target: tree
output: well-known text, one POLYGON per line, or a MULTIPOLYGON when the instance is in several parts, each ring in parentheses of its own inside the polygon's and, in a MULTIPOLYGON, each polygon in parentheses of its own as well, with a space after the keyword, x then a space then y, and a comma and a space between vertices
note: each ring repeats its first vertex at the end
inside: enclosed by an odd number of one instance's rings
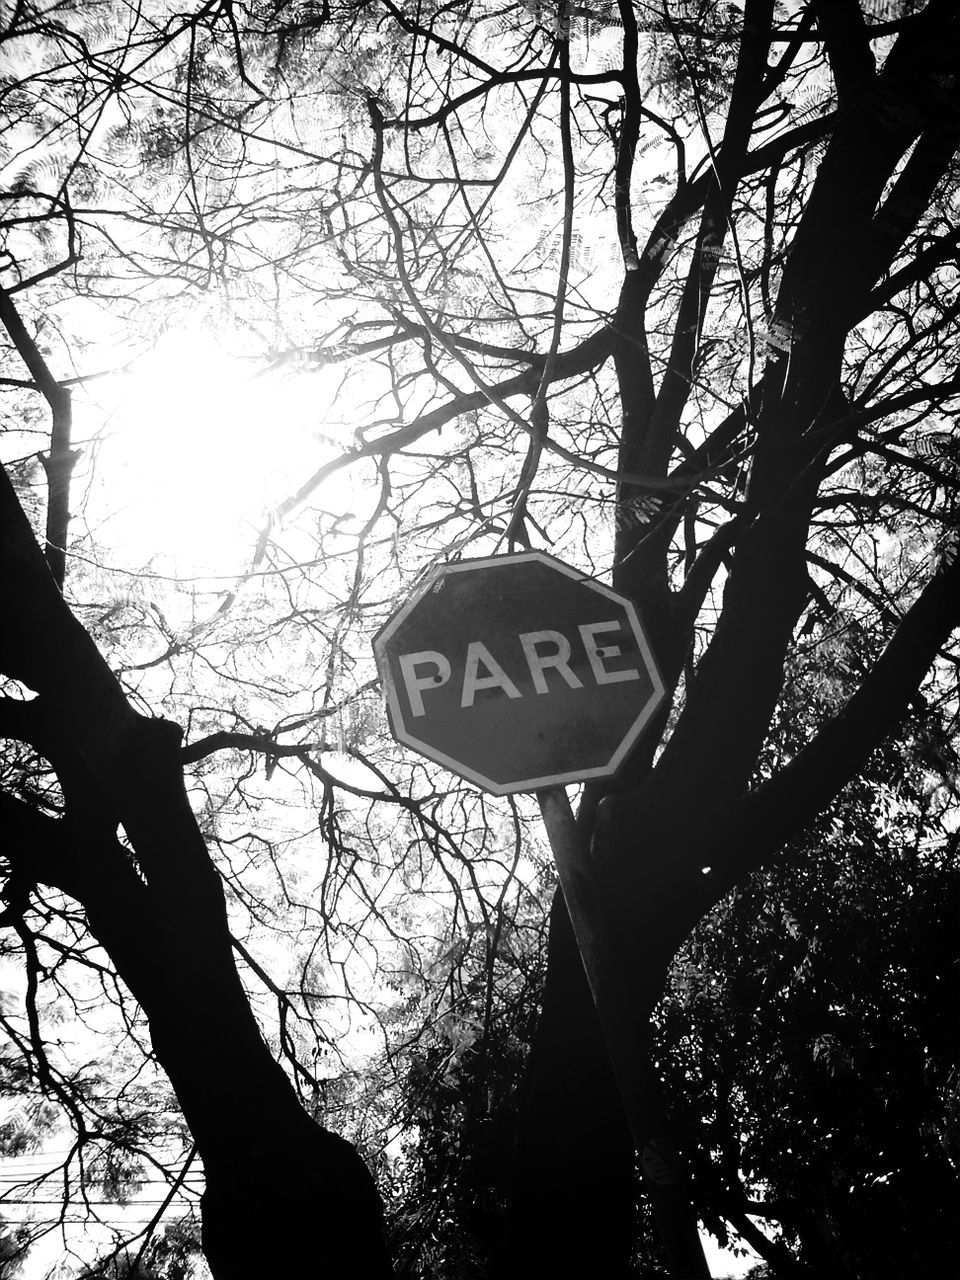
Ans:
POLYGON ((3 1233, 0 1237, 0 1274, 11 1280, 21 1273, 21 1264, 29 1249, 30 1243, 30 1232, 22 1226, 7 1230, 7 1224, 3 1222, 3 1233))
MULTIPOLYGON (((956 1183, 956 1116, 945 1095, 956 1067, 956 1045, 941 1011, 955 997, 960 968, 956 949, 958 845, 951 814, 956 757, 932 707, 917 708, 821 816, 772 863, 748 879, 700 924, 682 950, 656 1018, 658 1049, 681 1128, 696 1138, 695 1170, 702 1205, 712 1205, 721 1236, 727 1222, 762 1253, 776 1274, 899 1276, 913 1270, 947 1271, 960 1255, 954 1206, 956 1183), (780 1242, 768 1239, 747 1213, 759 1214, 779 1227, 780 1242)), ((847 634, 839 646, 830 632, 808 640, 824 678, 818 697, 832 703, 850 693, 849 662, 858 666, 863 638, 847 634)), ((787 695, 771 742, 779 760, 792 755, 802 743, 803 715, 787 695)))
MULTIPOLYGON (((956 444, 948 425, 959 387, 948 356, 956 337, 956 13, 946 1, 874 7, 852 3, 612 6, 382 4, 163 7, 121 32, 117 14, 17 7, 3 36, 20 58, 2 92, 13 121, 2 318, 10 341, 12 412, 38 391, 52 424, 45 462, 45 563, 12 483, 4 487, 2 595, 16 624, 2 632, 3 732, 13 743, 2 810, 11 838, 7 908, 29 980, 21 1052, 88 1142, 90 1081, 50 1060, 36 1010, 49 950, 80 961, 88 929, 114 1006, 135 1032, 140 1009, 204 1165, 204 1250, 217 1277, 280 1271, 385 1273, 378 1195, 357 1151, 314 1121, 327 1088, 308 1060, 323 1038, 318 958, 364 1010, 344 955, 361 951, 409 997, 408 1017, 379 1012, 387 1048, 415 1043, 428 1009, 463 1007, 462 959, 472 951, 491 960, 524 895, 515 854, 533 838, 524 806, 490 804, 381 742, 363 637, 416 575, 438 559, 544 543, 637 600, 674 699, 613 785, 584 788, 578 824, 646 1057, 630 1133, 562 899, 554 900, 543 1006, 523 1091, 507 1271, 625 1273, 633 1248, 635 1146, 674 1275, 704 1272, 648 1030, 673 957, 704 915, 823 812, 920 696, 941 699, 958 613, 956 444), (68 308, 77 300, 135 324, 199 296, 269 375, 342 376, 334 447, 273 511, 230 590, 201 583, 210 611, 184 623, 187 590, 121 600, 98 540, 71 506, 71 400, 92 372, 68 308), (872 638, 844 701, 808 712, 796 754, 764 767, 788 669, 819 619, 872 638), (292 772, 329 853, 315 910, 291 892, 283 838, 257 837, 230 816, 262 807, 255 767, 292 772), (256 948, 267 923, 296 955, 297 979, 278 982, 256 948), (351 468, 370 477, 338 511, 322 485, 351 468), (342 746, 367 762, 360 784, 330 769, 342 746), (250 1194, 282 1233, 246 1232, 250 1194), (217 757, 239 751, 229 778, 217 757)), ((355 1136, 391 1123, 370 1096, 355 1136)), ((36 477, 25 460, 14 472, 28 500, 36 477)))

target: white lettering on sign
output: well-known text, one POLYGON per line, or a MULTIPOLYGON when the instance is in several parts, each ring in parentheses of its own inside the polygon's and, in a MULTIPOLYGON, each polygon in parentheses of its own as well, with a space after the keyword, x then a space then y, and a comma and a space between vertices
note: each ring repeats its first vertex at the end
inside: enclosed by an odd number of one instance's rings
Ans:
POLYGON ((548 692, 547 682, 543 673, 546 668, 556 668, 571 688, 583 688, 582 682, 569 667, 571 652, 570 642, 560 633, 551 629, 521 634, 519 638, 537 694, 544 694, 548 692), (548 643, 556 646, 553 653, 538 653, 537 645, 548 643))
POLYGON ((473 706, 476 692, 485 689, 499 687, 511 698, 518 698, 522 695, 483 643, 476 641, 468 644, 460 705, 465 708, 473 706), (489 674, 481 676, 479 670, 481 662, 489 674))
POLYGON ((445 656, 438 652, 428 650, 400 656, 399 661, 413 716, 423 716, 425 712, 422 696, 422 689, 440 687, 449 681, 452 666, 445 656), (417 668, 430 664, 434 669, 433 674, 417 675, 417 668))
POLYGON ((620 631, 620 623, 614 620, 606 622, 583 624, 578 627, 597 684, 609 684, 640 679, 639 672, 636 668, 608 671, 603 664, 606 659, 621 656, 620 645, 607 645, 601 648, 597 645, 596 639, 599 634, 620 631))
MULTIPOLYGON (((546 672, 554 670, 571 690, 583 689, 584 684, 571 665, 573 649, 570 639, 557 630, 541 630, 517 635, 536 694, 550 693, 546 672)), ((614 633, 621 633, 621 624, 617 619, 578 625, 577 632, 594 680, 597 686, 640 680, 640 670, 635 666, 610 670, 607 664, 612 660, 624 657, 621 644, 610 640, 614 633), (602 637, 608 637, 607 644, 599 643, 602 637)), ((479 692, 498 689, 510 699, 522 698, 522 692, 482 641, 470 641, 466 650, 460 700, 460 708, 472 708, 479 692)), ((425 690, 441 688, 451 680, 452 662, 437 650, 424 650, 399 656, 399 664, 412 715, 417 718, 426 714, 423 695, 425 690)))

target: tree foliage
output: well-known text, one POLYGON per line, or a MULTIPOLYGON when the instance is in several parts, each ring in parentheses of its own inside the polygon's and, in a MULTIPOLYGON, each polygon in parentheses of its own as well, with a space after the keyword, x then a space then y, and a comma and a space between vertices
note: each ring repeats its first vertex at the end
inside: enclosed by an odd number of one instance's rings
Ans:
MULTIPOLYGON (((712 1205, 721 1236, 732 1226, 781 1273, 786 1242, 814 1274, 898 1276, 915 1269, 940 1270, 959 1254, 953 1205, 957 1155, 956 1111, 950 1098, 957 1070, 955 1037, 942 1012, 956 1000, 960 968, 956 947, 958 854, 952 779, 957 759, 929 707, 911 713, 900 736, 876 751, 860 775, 769 867, 751 877, 699 925, 675 962, 667 996, 657 1015, 660 1050, 682 1127, 699 1135, 695 1165, 704 1205, 712 1205), (749 1212, 778 1225, 781 1246, 765 1241, 749 1212)), ((792 706, 780 725, 778 752, 796 750, 804 721, 792 706)), ((819 641, 819 665, 835 672, 836 646, 819 641)), ((836 697, 836 691, 823 681, 820 696, 836 697)))

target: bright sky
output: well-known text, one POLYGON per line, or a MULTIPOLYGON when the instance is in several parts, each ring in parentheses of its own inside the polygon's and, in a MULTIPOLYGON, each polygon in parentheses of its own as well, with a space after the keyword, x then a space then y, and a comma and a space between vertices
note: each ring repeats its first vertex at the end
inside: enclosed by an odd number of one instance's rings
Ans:
MULTIPOLYGON (((203 323, 167 330, 151 350, 130 364, 125 372, 94 383, 89 390, 91 401, 79 424, 80 435, 88 433, 97 441, 89 456, 93 474, 91 501, 85 510, 100 545, 120 551, 124 564, 140 566, 156 556, 167 570, 185 577, 204 572, 231 572, 243 569, 268 512, 284 499, 329 458, 351 443, 338 366, 309 371, 264 370, 263 361, 231 354, 203 323)), ((353 480, 343 471, 325 483, 322 503, 336 513, 349 510, 353 480)))
POLYGON ((747 1246, 741 1246, 747 1249, 746 1256, 739 1256, 728 1249, 722 1249, 707 1231, 701 1231, 701 1239, 708 1264, 713 1280, 742 1280, 762 1259, 747 1246))
MULTIPOLYGON (((52 1273, 58 1277, 72 1276, 116 1244, 116 1231, 129 1238, 151 1221, 170 1189, 153 1171, 146 1171, 143 1188, 125 1205, 110 1203, 96 1184, 86 1188, 93 1216, 84 1223, 83 1205, 78 1195, 66 1216, 67 1234, 56 1225, 61 1211, 62 1165, 71 1153, 73 1135, 65 1130, 52 1134, 41 1149, 0 1160, 0 1197, 11 1196, 9 1200, 0 1199, 0 1217, 11 1227, 30 1222, 49 1224, 53 1229, 35 1243, 19 1275, 19 1280, 46 1280, 52 1273), (52 1172, 50 1180, 38 1186, 32 1198, 23 1195, 22 1186, 52 1172)), ((164 1219, 169 1223, 186 1214, 202 1192, 202 1169, 195 1161, 186 1175, 183 1187, 164 1219)), ((0 1100, 0 1122, 7 1122, 16 1108, 16 1099, 0 1100)), ((75 1159, 71 1165, 71 1175, 76 1180, 78 1169, 75 1159)))

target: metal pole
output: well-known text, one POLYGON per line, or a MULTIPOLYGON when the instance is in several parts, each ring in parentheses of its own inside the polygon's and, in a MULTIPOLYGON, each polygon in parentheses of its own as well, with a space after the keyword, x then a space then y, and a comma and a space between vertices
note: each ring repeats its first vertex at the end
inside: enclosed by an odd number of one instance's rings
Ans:
POLYGON ((687 1189, 687 1178, 675 1149, 658 1119, 659 1105, 646 1100, 655 1086, 645 1028, 635 1013, 621 966, 617 962, 594 878, 590 874, 565 787, 549 787, 536 793, 568 910, 635 1146, 640 1155, 645 1184, 653 1205, 671 1273, 680 1280, 711 1280, 687 1189))

